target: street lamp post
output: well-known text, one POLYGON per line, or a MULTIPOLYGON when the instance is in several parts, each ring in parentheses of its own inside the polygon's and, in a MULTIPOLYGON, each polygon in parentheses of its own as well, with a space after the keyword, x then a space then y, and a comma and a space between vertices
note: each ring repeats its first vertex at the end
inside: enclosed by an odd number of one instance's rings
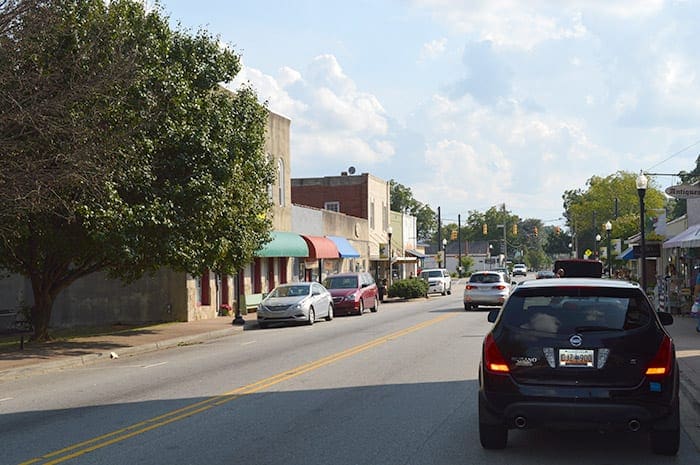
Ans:
POLYGON ((602 239, 600 234, 596 234, 595 239, 595 246, 594 255, 596 259, 599 259, 599 249, 598 245, 602 239))
POLYGON ((568 245, 568 246, 570 250, 570 255, 572 259, 573 257, 573 243, 570 242, 568 245))
POLYGON ((386 231, 388 238, 388 251, 389 265, 389 269, 388 286, 391 287, 392 281, 393 267, 392 260, 393 256, 392 251, 392 238, 393 230, 392 226, 388 226, 386 231))
POLYGON ((648 180, 641 171, 639 175, 636 179, 636 183, 640 204, 640 235, 641 243, 640 241, 641 252, 640 256, 641 262, 641 274, 640 272, 641 279, 640 284, 644 293, 647 291, 646 284, 647 284, 646 267, 646 254, 645 231, 645 215, 644 198, 648 184, 648 180))
POLYGON ((447 239, 443 239, 442 242, 443 249, 442 252, 442 258, 444 263, 443 263, 441 267, 444 268, 448 267, 447 266, 446 247, 447 243, 447 239))
POLYGON ((605 222, 605 227, 607 238, 607 255, 608 277, 611 278, 612 276, 612 266, 611 243, 611 235, 612 225, 610 221, 605 222))

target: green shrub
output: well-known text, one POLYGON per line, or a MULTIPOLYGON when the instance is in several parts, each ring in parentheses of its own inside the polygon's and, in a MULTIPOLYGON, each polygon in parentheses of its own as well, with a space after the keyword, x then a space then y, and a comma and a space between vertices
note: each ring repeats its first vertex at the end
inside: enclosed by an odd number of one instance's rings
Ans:
POLYGON ((428 283, 422 279, 414 278, 409 278, 393 282, 389 289, 389 295, 393 297, 399 297, 407 299, 411 298, 424 297, 426 296, 428 289, 428 283))

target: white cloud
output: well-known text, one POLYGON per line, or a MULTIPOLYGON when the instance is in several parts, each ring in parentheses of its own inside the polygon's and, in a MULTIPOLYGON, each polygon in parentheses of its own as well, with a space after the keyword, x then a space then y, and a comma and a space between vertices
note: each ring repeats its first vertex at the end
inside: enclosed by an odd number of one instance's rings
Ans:
POLYGON ((442 38, 440 39, 436 39, 424 44, 421 49, 419 57, 419 61, 425 61, 435 59, 444 54, 446 50, 447 46, 448 38, 442 38))
POLYGON ((375 95, 358 90, 354 81, 347 76, 334 56, 326 54, 313 59, 304 73, 287 66, 280 68, 276 76, 271 76, 251 67, 245 67, 229 87, 234 89, 247 81, 254 88, 261 100, 268 102, 271 111, 287 116, 292 120, 293 129, 291 140, 293 155, 292 162, 301 166, 321 168, 320 160, 332 163, 337 162, 343 166, 351 159, 369 166, 382 162, 395 155, 394 141, 387 137, 389 127, 386 112, 375 95))

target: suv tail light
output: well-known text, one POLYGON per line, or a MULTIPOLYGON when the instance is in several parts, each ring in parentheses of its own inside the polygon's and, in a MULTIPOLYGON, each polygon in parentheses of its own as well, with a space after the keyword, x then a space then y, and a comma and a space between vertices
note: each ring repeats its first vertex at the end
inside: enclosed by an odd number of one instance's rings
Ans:
POLYGON ((473 286, 469 284, 467 284, 465 288, 467 290, 471 290, 476 289, 476 286, 473 286))
POLYGON ((645 374, 646 376, 661 377, 667 376, 670 373, 673 356, 672 341, 668 336, 664 336, 660 346, 656 354, 647 367, 645 374))
POLYGON ((506 289, 506 286, 504 285, 497 285, 492 287, 494 288, 492 289, 502 290, 506 289))
POLYGON ((486 337, 483 344, 484 364, 488 371, 500 373, 509 373, 509 368, 505 359, 496 344, 492 334, 490 332, 486 337))

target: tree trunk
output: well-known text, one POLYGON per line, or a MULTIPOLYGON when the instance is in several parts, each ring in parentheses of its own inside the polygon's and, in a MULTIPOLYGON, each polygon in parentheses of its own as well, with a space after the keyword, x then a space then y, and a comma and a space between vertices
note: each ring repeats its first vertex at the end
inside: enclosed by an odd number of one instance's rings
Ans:
POLYGON ((34 303, 31 313, 31 318, 34 329, 34 334, 32 339, 38 341, 45 341, 50 340, 49 331, 49 326, 52 309, 57 292, 54 291, 54 283, 50 282, 46 277, 42 276, 32 275, 31 280, 34 297, 34 303))

